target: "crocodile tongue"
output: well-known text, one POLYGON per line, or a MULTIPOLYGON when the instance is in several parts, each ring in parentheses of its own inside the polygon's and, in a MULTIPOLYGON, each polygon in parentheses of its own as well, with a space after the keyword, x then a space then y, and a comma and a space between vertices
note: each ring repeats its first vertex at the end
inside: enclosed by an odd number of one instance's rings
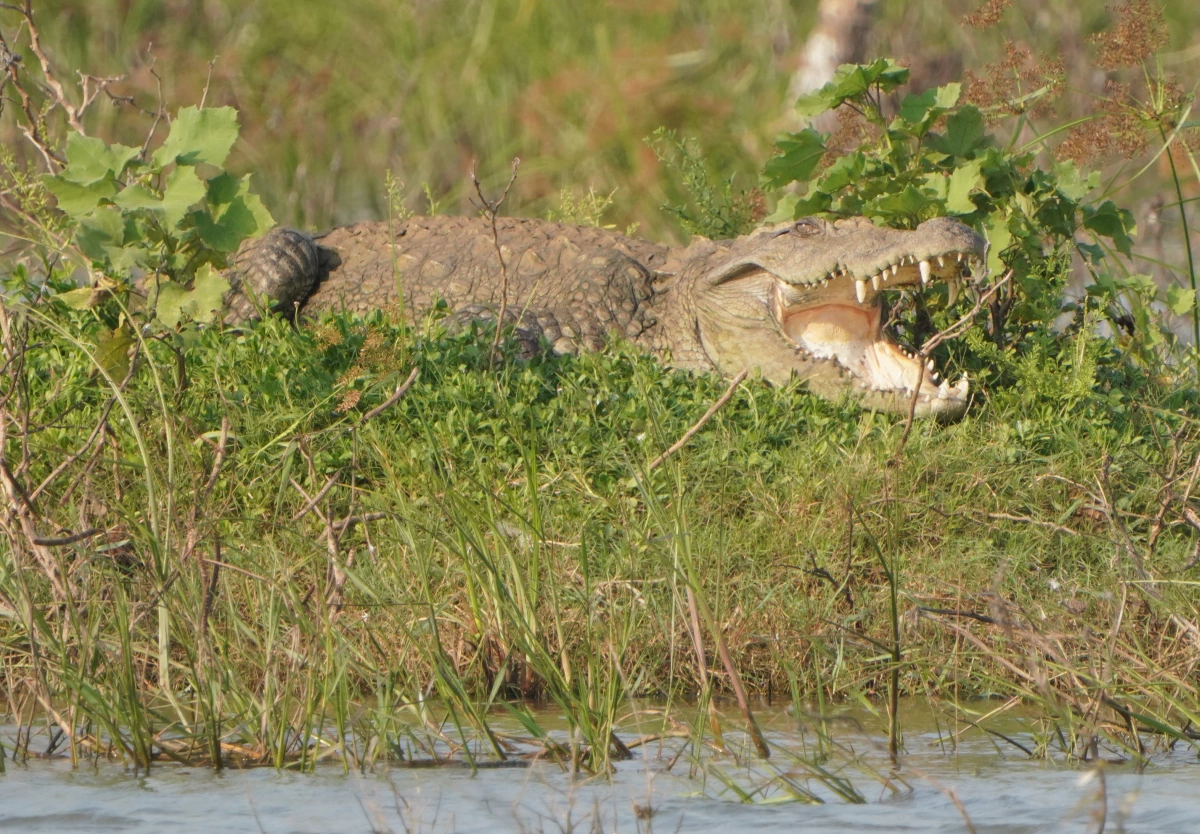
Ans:
POLYGON ((882 327, 882 305, 859 306, 848 304, 829 303, 810 307, 791 308, 783 312, 781 325, 788 338, 814 357, 834 360, 854 373, 862 388, 878 391, 913 392, 919 385, 922 399, 965 399, 968 385, 964 376, 955 387, 941 380, 931 366, 922 371, 920 357, 907 351, 893 341, 882 327))

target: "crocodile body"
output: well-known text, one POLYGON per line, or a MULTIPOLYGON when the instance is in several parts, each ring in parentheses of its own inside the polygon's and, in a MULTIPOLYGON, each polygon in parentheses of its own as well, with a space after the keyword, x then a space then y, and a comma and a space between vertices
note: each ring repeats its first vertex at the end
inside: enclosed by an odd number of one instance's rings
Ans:
POLYGON ((816 394, 833 399, 850 396, 868 408, 907 413, 914 386, 919 386, 917 414, 957 416, 966 406, 966 381, 952 387, 926 372, 888 336, 882 324, 882 294, 892 288, 920 286, 936 279, 956 283, 984 253, 983 239, 958 222, 939 217, 912 231, 886 230, 860 218, 831 222, 810 219, 765 227, 733 241, 714 242, 699 237, 686 247, 669 247, 602 229, 515 218, 497 218, 495 232, 486 218, 416 217, 397 222, 370 222, 339 228, 316 238, 280 228, 245 246, 234 259, 227 323, 236 323, 255 315, 254 294, 277 309, 309 316, 339 309, 362 314, 381 308, 399 308, 413 321, 443 301, 459 318, 494 319, 503 308, 506 321, 529 339, 544 339, 558 353, 601 349, 609 338, 620 337, 680 368, 736 375, 745 369, 780 385, 798 374, 816 394))

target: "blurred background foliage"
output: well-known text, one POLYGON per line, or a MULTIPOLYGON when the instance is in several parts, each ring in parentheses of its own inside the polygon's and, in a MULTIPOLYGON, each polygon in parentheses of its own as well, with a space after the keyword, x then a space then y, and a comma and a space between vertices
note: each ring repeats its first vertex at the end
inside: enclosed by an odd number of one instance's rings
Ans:
MULTIPOLYGON (((89 133, 140 146, 160 97, 168 112, 199 102, 237 107, 243 134, 229 167, 254 174, 257 189, 278 221, 312 229, 386 215, 388 208, 384 172, 393 171, 409 209, 426 212, 425 184, 447 212, 470 212, 469 167, 476 160, 484 182, 502 187, 514 155, 524 160, 508 206, 514 214, 545 215, 561 203, 563 188, 575 195, 616 192, 604 221, 664 239, 683 237, 674 218, 659 207, 679 199, 679 184, 644 140, 661 126, 691 139, 716 175, 752 189, 779 133, 798 127, 793 79, 818 16, 815 0, 456 0, 346 0, 336 3, 307 0, 158 0, 53 0, 35 5, 44 40, 65 79, 75 72, 126 76, 112 91, 132 96, 143 118, 130 118, 127 105, 93 107, 88 114, 89 133)), ((978 9, 977 0, 921 4, 879 0, 863 39, 863 57, 892 56, 913 68, 912 90, 960 79, 1004 58, 1007 40, 1065 65, 1069 91, 1058 104, 1060 121, 1091 110, 1109 74, 1095 67, 1087 37, 1113 22, 1104 0, 1016 0, 987 30, 963 25, 962 18, 978 9)), ((1187 80, 1200 68, 1200 4, 1169 3, 1164 6, 1172 41, 1161 54, 1168 69, 1187 80)), ((5 142, 22 154, 32 153, 5 113, 0 128, 5 142)), ((0 22, 12 36, 19 16, 0 11, 0 22)))

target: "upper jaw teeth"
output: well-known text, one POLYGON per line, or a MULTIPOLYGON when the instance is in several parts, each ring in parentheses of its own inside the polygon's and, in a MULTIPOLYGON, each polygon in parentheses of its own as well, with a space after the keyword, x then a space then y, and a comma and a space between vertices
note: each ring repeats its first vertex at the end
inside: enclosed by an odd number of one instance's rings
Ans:
POLYGON ((920 286, 927 287, 936 279, 947 282, 950 305, 957 299, 960 279, 968 275, 972 264, 978 260, 966 253, 953 252, 922 259, 909 255, 901 256, 896 262, 886 265, 864 277, 856 277, 848 267, 838 267, 821 279, 812 282, 808 286, 816 288, 826 288, 834 281, 853 280, 857 302, 864 305, 871 295, 890 288, 916 284, 918 278, 920 286), (900 272, 902 268, 908 270, 903 276, 900 272))

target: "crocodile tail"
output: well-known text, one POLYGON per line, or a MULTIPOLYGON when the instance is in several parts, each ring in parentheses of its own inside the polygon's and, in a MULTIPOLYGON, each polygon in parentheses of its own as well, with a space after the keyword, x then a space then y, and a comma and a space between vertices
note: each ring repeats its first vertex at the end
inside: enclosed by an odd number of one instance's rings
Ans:
POLYGON ((235 255, 226 276, 231 288, 226 298, 225 324, 239 324, 261 317, 264 311, 275 312, 292 317, 305 302, 319 281, 322 264, 320 249, 309 236, 294 229, 276 228, 261 237, 245 242, 235 255))

